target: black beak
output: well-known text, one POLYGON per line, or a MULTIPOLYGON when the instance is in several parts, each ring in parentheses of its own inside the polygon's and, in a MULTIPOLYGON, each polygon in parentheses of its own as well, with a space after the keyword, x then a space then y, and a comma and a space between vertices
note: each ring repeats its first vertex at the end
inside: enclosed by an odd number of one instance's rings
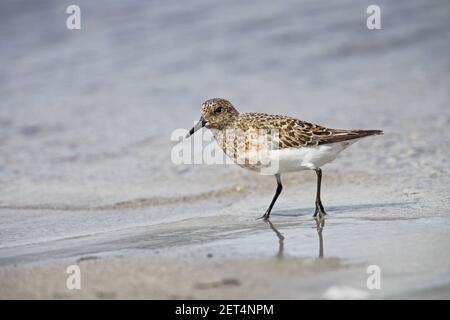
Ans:
POLYGON ((202 116, 200 119, 194 126, 187 134, 185 137, 186 138, 188 138, 198 130, 205 126, 206 122, 203 118, 202 116))

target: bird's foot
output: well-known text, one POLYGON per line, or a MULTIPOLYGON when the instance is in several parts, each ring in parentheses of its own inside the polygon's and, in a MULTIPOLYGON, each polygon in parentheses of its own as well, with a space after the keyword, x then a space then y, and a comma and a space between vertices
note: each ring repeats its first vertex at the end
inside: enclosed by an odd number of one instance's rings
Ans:
POLYGON ((261 220, 261 219, 265 221, 268 221, 269 219, 270 214, 271 213, 267 212, 265 214, 258 218, 257 219, 257 220, 261 220))
POLYGON ((315 213, 313 215, 314 219, 315 218, 323 219, 327 214, 323 208, 320 208, 316 207, 315 213))
POLYGON ((319 217, 319 219, 323 219, 326 214, 325 210, 320 200, 317 200, 315 204, 316 205, 315 212, 313 216, 314 217, 319 217))

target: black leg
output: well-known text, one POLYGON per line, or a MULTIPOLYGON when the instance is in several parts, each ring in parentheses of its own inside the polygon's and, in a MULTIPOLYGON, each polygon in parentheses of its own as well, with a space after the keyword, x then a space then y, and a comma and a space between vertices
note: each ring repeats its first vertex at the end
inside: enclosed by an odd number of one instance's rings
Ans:
POLYGON ((315 205, 316 207, 315 212, 313 216, 316 217, 318 214, 321 219, 325 214, 326 216, 326 213, 322 204, 321 199, 321 195, 320 197, 321 191, 321 186, 322 172, 320 168, 316 168, 315 171, 317 175, 317 185, 316 200, 315 205))
POLYGON ((268 220, 272 209, 278 197, 282 190, 281 178, 279 174, 276 174, 275 176, 277 183, 277 187, 276 192, 269 206, 264 215, 259 218, 261 219, 268 220))

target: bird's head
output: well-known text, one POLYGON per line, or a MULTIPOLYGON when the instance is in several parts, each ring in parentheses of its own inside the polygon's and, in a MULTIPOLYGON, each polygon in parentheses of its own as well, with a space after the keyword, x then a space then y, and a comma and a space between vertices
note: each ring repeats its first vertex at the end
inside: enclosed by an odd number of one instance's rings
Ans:
POLYGON ((197 123, 189 132, 186 137, 186 138, 202 127, 205 127, 209 129, 216 129, 220 130, 225 128, 234 122, 237 117, 238 117, 239 113, 229 101, 221 98, 214 98, 206 101, 202 104, 201 109, 201 118, 197 123))

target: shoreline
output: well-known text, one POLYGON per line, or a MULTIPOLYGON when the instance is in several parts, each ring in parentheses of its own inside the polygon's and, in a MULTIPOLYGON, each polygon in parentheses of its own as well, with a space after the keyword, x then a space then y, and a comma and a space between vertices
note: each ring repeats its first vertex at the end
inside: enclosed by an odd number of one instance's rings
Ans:
POLYGON ((271 220, 274 228, 265 222, 228 216, 203 218, 186 223, 181 222, 161 227, 132 228, 121 234, 75 239, 58 248, 58 241, 30 251, 28 256, 19 256, 0 269, 0 299, 30 298, 35 299, 113 299, 117 298, 158 299, 366 299, 424 296, 442 299, 450 298, 450 274, 446 267, 450 260, 443 252, 448 252, 447 238, 450 221, 446 215, 411 218, 402 217, 394 220, 386 217, 373 219, 366 213, 374 208, 359 208, 359 213, 344 214, 336 212, 328 217, 320 233, 315 220, 308 215, 294 216, 274 216, 271 220), (64 287, 67 276, 64 269, 73 264, 79 265, 82 273, 82 290, 68 290, 64 287), (382 271, 382 290, 368 290, 366 286, 367 267, 373 264, 379 265, 382 271), (421 264, 417 265, 417 257, 421 257, 421 264))

